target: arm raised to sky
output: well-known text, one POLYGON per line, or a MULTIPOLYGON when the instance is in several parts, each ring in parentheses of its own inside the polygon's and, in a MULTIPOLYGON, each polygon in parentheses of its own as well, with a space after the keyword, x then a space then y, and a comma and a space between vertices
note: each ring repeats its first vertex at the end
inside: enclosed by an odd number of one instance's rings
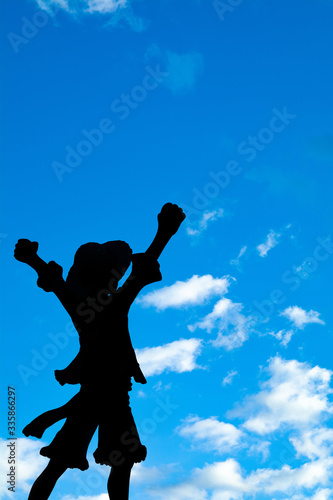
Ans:
POLYGON ((48 264, 37 255, 38 247, 38 242, 25 239, 19 239, 15 247, 14 254, 15 259, 28 265, 36 271, 38 275, 37 285, 45 291, 48 292, 53 291, 66 310, 73 319, 75 317, 75 313, 79 300, 68 288, 62 275, 63 271, 62 267, 52 260, 48 264))
MULTIPOLYGON (((132 270, 130 275, 119 291, 123 302, 128 312, 131 305, 144 286, 154 282, 160 281, 162 278, 157 260, 171 238, 178 230, 185 217, 181 208, 174 204, 168 203, 162 207, 161 211, 158 215, 158 227, 157 232, 151 244, 148 248, 145 253, 132 255, 132 270)), ((131 355, 133 359, 133 376, 135 381, 140 383, 145 384, 146 380, 136 359, 135 353, 129 337, 131 348, 131 355)))
POLYGON ((134 254, 132 258, 132 272, 120 290, 122 292, 128 308, 134 300, 143 287, 151 283, 159 281, 162 279, 157 260, 173 235, 175 235, 186 216, 181 208, 175 204, 167 203, 162 207, 161 211, 158 215, 158 226, 156 234, 152 242, 145 253, 134 254))
POLYGON ((182 209, 178 206, 176 204, 166 203, 162 208, 160 213, 158 215, 158 227, 156 235, 153 241, 145 253, 151 257, 157 260, 161 254, 163 250, 171 238, 178 230, 181 224, 186 217, 182 209))

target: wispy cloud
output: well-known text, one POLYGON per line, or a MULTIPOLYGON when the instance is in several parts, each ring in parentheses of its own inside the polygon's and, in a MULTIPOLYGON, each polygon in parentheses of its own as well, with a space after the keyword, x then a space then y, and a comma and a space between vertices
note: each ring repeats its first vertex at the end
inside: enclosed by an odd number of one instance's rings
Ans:
POLYGON ((151 59, 158 58, 159 62, 162 59, 169 75, 162 84, 171 91, 175 95, 183 95, 191 91, 194 87, 203 69, 203 57, 201 53, 193 51, 182 53, 177 53, 167 49, 165 50, 161 49, 157 44, 152 44, 146 52, 146 58, 150 63, 151 59))
POLYGON ((325 325, 325 322, 319 318, 320 314, 319 312, 311 310, 307 312, 303 309, 297 306, 290 306, 283 311, 280 315, 285 317, 289 319, 294 325, 296 328, 303 329, 307 324, 314 323, 325 325))
POLYGON ((184 94, 190 91, 194 86, 203 69, 203 57, 200 53, 194 52, 179 54, 169 51, 166 52, 167 62, 167 71, 169 72, 169 76, 165 81, 165 86, 174 94, 184 94))
POLYGON ((280 233, 277 233, 273 230, 271 230, 266 237, 266 240, 262 243, 260 244, 256 247, 258 252, 261 257, 266 257, 269 250, 270 250, 276 246, 279 242, 281 235, 280 233))
POLYGON ((251 331, 252 320, 241 313, 243 306, 242 304, 233 302, 229 299, 224 297, 217 302, 214 306, 213 311, 194 324, 188 326, 189 330, 193 332, 197 328, 203 329, 210 333, 214 329, 218 330, 217 338, 213 342, 214 347, 223 347, 227 350, 231 350, 240 347, 248 338, 251 331))
POLYGON ((235 259, 230 260, 230 264, 238 268, 240 267, 240 260, 241 258, 245 253, 247 249, 247 247, 245 244, 241 249, 238 255, 235 259))
POLYGON ((187 226, 186 231, 187 229, 187 234, 191 236, 196 236, 200 234, 205 230, 206 230, 210 221, 214 221, 224 216, 224 211, 221 207, 219 210, 208 211, 204 211, 203 215, 197 223, 195 228, 192 227, 194 226, 187 226))
POLYGON ((81 15, 99 15, 108 20, 104 26, 120 27, 125 26, 138 33, 145 31, 148 25, 148 21, 136 15, 129 0, 43 0, 36 0, 39 8, 48 12, 51 13, 55 11, 55 9, 61 9, 76 18, 81 15))
POLYGON ((143 371, 146 376, 151 376, 160 374, 165 371, 170 371, 180 373, 193 371, 195 369, 200 367, 196 362, 197 357, 201 354, 202 346, 202 339, 192 338, 190 339, 182 339, 165 345, 154 347, 149 347, 142 349, 136 350, 137 357, 143 371))
POLYGON ((97 12, 102 14, 111 13, 115 12, 118 8, 122 8, 128 5, 128 0, 85 0, 86 6, 86 11, 90 13, 95 13, 97 12))
POLYGON ((308 324, 315 323, 325 325, 325 322, 319 318, 319 313, 315 311, 311 310, 307 312, 303 309, 297 306, 290 306, 280 313, 280 316, 286 317, 292 324, 292 327, 288 329, 282 329, 276 332, 272 331, 268 331, 267 334, 274 336, 285 348, 288 345, 293 335, 300 329, 302 330, 308 324))
POLYGON ((110 26, 119 28, 124 27, 128 27, 132 30, 138 33, 144 32, 148 27, 150 23, 147 19, 140 17, 134 13, 133 9, 129 3, 126 3, 126 8, 118 8, 114 13, 109 19, 106 26, 110 26))
POLYGON ((294 330, 288 330, 282 329, 275 333, 274 331, 269 331, 268 334, 273 336, 278 340, 280 341, 281 345, 283 345, 285 347, 288 345, 292 337, 295 332, 294 330))
POLYGON ((223 379, 222 384, 224 386, 231 385, 233 381, 234 377, 238 375, 238 372, 235 370, 233 370, 229 372, 228 373, 223 379))
POLYGON ((78 13, 88 13, 92 14, 94 13, 105 14, 114 13, 117 9, 127 7, 128 5, 128 0, 59 0, 36 0, 39 7, 44 10, 49 10, 55 7, 60 8, 68 12, 77 14, 78 13))
POLYGON ((145 306, 153 306, 160 310, 163 310, 170 307, 177 308, 192 305, 200 305, 204 303, 213 296, 220 295, 224 295, 228 290, 232 278, 228 277, 214 278, 210 275, 201 276, 195 275, 187 281, 178 281, 172 285, 149 293, 137 299, 137 302, 145 306))
POLYGON ((72 12, 72 11, 69 5, 69 0, 36 0, 38 6, 41 10, 45 10, 49 12, 53 12, 51 11, 55 9, 53 8, 59 8, 64 10, 68 12, 72 12))

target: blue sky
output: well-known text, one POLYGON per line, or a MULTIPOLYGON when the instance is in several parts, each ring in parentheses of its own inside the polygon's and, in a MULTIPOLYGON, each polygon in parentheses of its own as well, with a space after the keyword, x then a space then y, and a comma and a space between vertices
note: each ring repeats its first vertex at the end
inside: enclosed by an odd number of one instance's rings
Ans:
MULTIPOLYGON (((40 441, 23 437, 22 428, 41 412, 66 402, 78 389, 58 386, 52 371, 67 366, 78 350, 78 342, 67 316, 54 296, 37 288, 35 272, 13 259, 14 244, 22 236, 39 242, 40 257, 60 263, 67 274, 77 247, 88 241, 126 240, 136 253, 147 249, 157 229, 156 215, 167 201, 181 205, 188 217, 160 258, 163 281, 145 289, 130 311, 130 333, 149 384, 132 388, 131 405, 142 439, 148 449, 147 460, 133 469, 130 499, 185 500, 327 500, 333 498, 332 347, 331 287, 333 262, 331 190, 333 150, 332 111, 332 3, 328 0, 281 1, 245 0, 207 1, 87 0, 3 0, 2 5, 2 61, 5 71, 1 84, 2 129, 1 134, 3 216, 0 231, 3 282, 2 305, 1 447, 5 450, 0 469, 7 474, 7 386, 15 387, 17 406, 17 500, 27 499, 30 486, 48 461, 39 455, 40 441)), ((107 468, 93 464, 94 438, 89 449, 89 471, 68 470, 50 498, 68 500, 106 500, 107 468)), ((50 443, 60 424, 46 431, 41 442, 50 443)), ((2 478, 0 498, 12 496, 2 478)))

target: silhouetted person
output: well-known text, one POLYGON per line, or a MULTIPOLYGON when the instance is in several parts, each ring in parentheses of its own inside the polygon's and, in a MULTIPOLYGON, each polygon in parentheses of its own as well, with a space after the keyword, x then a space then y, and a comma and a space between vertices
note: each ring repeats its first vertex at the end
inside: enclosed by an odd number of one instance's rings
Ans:
POLYGON ((37 256, 38 243, 23 239, 18 241, 14 254, 16 259, 30 265, 39 274, 37 284, 46 291, 54 292, 69 314, 79 334, 80 350, 77 356, 66 369, 56 371, 56 378, 61 383, 81 383, 81 389, 66 405, 42 414, 24 429, 24 434, 41 437, 45 429, 60 419, 66 418, 65 423, 50 445, 41 449, 40 453, 50 458, 50 462, 32 487, 28 500, 47 500, 56 482, 67 468, 88 469, 86 455, 88 446, 95 431, 98 426, 98 446, 94 454, 97 463, 111 465, 111 471, 108 486, 109 497, 113 500, 128 500, 130 474, 133 464, 146 459, 146 448, 141 443, 129 404, 128 393, 131 389, 131 376, 136 382, 147 383, 137 361, 128 330, 128 314, 131 304, 144 286, 162 279, 157 259, 172 235, 176 233, 185 216, 178 206, 167 203, 158 216, 158 230, 153 242, 145 253, 132 255, 131 249, 125 242, 113 241, 102 244, 90 243, 81 246, 75 254, 74 262, 65 281, 62 277, 62 268, 54 262, 46 263, 37 256), (132 261, 132 271, 124 285, 118 289, 118 282, 124 274, 132 261))

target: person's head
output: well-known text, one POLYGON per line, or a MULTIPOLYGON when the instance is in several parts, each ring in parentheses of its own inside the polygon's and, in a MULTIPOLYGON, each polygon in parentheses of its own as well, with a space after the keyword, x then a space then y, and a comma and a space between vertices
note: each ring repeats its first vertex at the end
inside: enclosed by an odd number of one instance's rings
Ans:
POLYGON ((109 241, 102 244, 91 242, 80 246, 74 257, 74 262, 68 274, 66 281, 69 285, 81 292, 80 294, 94 296, 100 289, 108 289, 110 282, 113 289, 117 288, 118 282, 125 273, 131 263, 132 251, 128 244, 122 241, 109 241))

